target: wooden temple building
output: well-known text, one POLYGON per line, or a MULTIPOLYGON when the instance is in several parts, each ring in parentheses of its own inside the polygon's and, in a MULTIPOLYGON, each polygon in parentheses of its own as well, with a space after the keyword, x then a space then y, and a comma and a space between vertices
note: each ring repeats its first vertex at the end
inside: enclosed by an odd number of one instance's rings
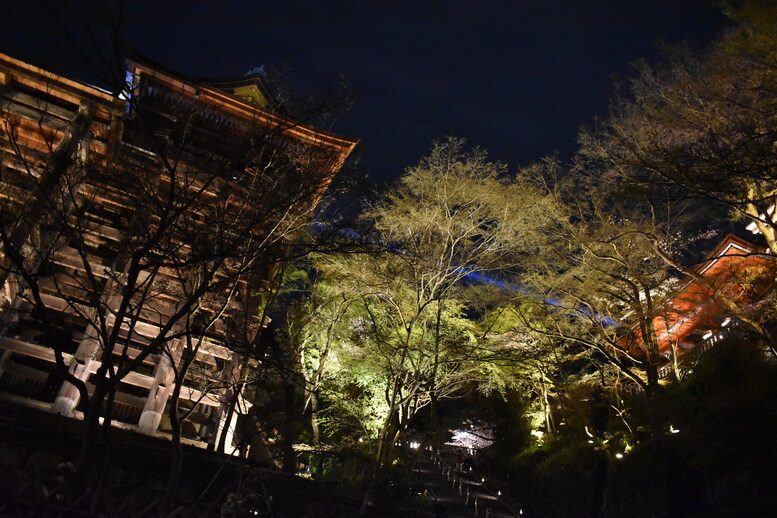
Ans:
POLYGON ((167 435, 172 427, 168 413, 173 396, 184 416, 180 430, 185 440, 197 445, 231 444, 237 412, 229 411, 241 394, 242 380, 257 362, 255 336, 263 321, 262 298, 293 238, 310 223, 311 211, 357 142, 319 130, 284 115, 269 96, 260 76, 211 83, 187 79, 142 60, 128 61, 123 92, 105 91, 0 54, 0 311, 0 400, 81 419, 89 412, 105 412, 105 401, 112 398, 111 417, 114 424, 151 435, 167 435), (90 409, 84 396, 98 403, 90 409))
MULTIPOLYGON (((659 377, 666 377, 673 369, 672 354, 682 363, 699 356, 736 327, 737 316, 752 313, 755 305, 771 290, 774 279, 774 262, 750 242, 728 233, 702 263, 695 268, 693 274, 658 311, 653 320, 658 350, 666 360, 659 370, 659 377)), ((638 336, 638 345, 644 346, 638 336)))

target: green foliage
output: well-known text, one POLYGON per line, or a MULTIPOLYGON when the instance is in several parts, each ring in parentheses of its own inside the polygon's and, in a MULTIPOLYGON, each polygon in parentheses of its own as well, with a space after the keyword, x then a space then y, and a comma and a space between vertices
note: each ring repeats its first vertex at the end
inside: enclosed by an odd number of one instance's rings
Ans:
POLYGON ((321 422, 331 438, 344 439, 355 439, 362 437, 375 440, 383 424, 388 411, 385 399, 385 381, 378 372, 365 363, 346 357, 341 370, 321 387, 321 395, 326 405, 322 412, 321 422))
MULTIPOLYGON (((728 209, 756 219, 777 197, 774 177, 775 54, 774 36, 748 3, 735 15, 744 21, 701 56, 678 51, 659 67, 641 65, 629 95, 616 100, 611 117, 582 138, 583 147, 570 174, 550 159, 510 175, 505 165, 490 161, 483 149, 467 149, 461 139, 442 140, 388 192, 366 210, 361 220, 373 245, 368 252, 318 255, 311 266, 287 273, 287 292, 295 295, 288 307, 285 341, 295 358, 295 370, 304 385, 306 412, 317 402, 323 440, 364 447, 383 465, 391 465, 390 447, 419 414, 441 427, 446 418, 463 418, 446 408, 445 399, 456 399, 456 407, 494 427, 496 443, 481 457, 496 469, 510 473, 539 516, 574 516, 589 510, 603 488, 592 474, 607 466, 605 516, 664 516, 670 509, 685 515, 704 515, 719 506, 741 506, 749 498, 766 500, 777 462, 777 455, 764 430, 775 429, 777 413, 770 410, 777 391, 777 374, 751 340, 718 347, 680 384, 667 387, 659 381, 658 318, 672 319, 670 300, 683 283, 678 274, 694 264, 706 239, 716 236, 706 228, 728 209), (636 384, 647 391, 628 399, 622 388, 636 384), (493 278, 494 282, 473 282, 473 273, 493 278)), ((752 311, 768 331, 774 305, 770 297, 752 311)), ((742 272, 741 282, 760 282, 761 277, 742 272)))
POLYGON ((504 393, 512 384, 509 367, 524 352, 489 338, 490 328, 506 329, 507 324, 489 316, 496 303, 480 306, 469 302, 488 292, 495 300, 493 287, 467 282, 468 274, 514 271, 536 254, 544 227, 557 225, 550 200, 525 177, 508 178, 505 165, 488 161, 486 153, 480 149, 465 150, 463 140, 449 139, 435 143, 430 154, 403 176, 398 186, 365 212, 364 219, 372 225, 374 239, 385 248, 377 254, 332 254, 317 258, 315 280, 306 298, 290 306, 288 339, 299 356, 299 367, 310 392, 320 395, 326 406, 321 413, 323 427, 333 436, 379 436, 382 448, 394 441, 387 438, 406 429, 413 416, 428 404, 475 389, 487 394, 495 390, 504 393))
POLYGON ((679 432, 674 438, 673 446, 677 449, 689 471, 701 475, 706 483, 706 497, 711 505, 730 504, 770 495, 772 482, 777 474, 777 452, 767 430, 773 430, 777 424, 777 411, 772 403, 777 395, 777 366, 764 359, 763 352, 755 341, 744 339, 734 339, 718 346, 706 355, 688 379, 667 393, 668 413, 679 432))
POLYGON ((607 459, 605 517, 687 516, 757 516, 772 503, 772 485, 777 472, 777 454, 768 431, 777 426, 777 411, 771 403, 777 395, 777 366, 765 356, 758 341, 744 335, 721 343, 703 357, 695 369, 682 382, 666 387, 651 408, 644 405, 644 394, 627 404, 628 420, 637 437, 632 436, 615 414, 611 412, 607 430, 588 445, 582 436, 571 442, 559 438, 545 442, 541 449, 527 449, 510 463, 511 476, 536 512, 546 516, 574 516, 573 509, 589 509, 593 488, 591 475, 598 449, 607 459), (660 414, 663 426, 659 434, 642 434, 638 430, 651 427, 651 411, 660 414))
MULTIPOLYGON (((315 287, 297 307, 290 328, 300 352, 299 366, 310 392, 321 396, 321 423, 331 437, 378 439, 377 459, 388 461, 381 453, 424 407, 433 414, 440 401, 475 393, 520 401, 521 417, 510 415, 512 433, 502 434, 492 452, 524 475, 538 478, 528 484, 543 498, 580 481, 551 516, 590 506, 590 467, 609 455, 610 471, 620 473, 619 482, 610 481, 611 490, 631 494, 641 469, 650 480, 666 478, 667 466, 678 462, 675 482, 688 485, 695 501, 685 509, 695 513, 716 502, 734 503, 736 491, 760 495, 768 463, 735 446, 739 430, 771 429, 773 413, 756 411, 771 390, 772 374, 743 348, 725 362, 734 375, 708 374, 704 363, 682 385, 665 390, 658 378, 660 319, 673 320, 671 301, 684 282, 679 273, 692 272, 706 239, 716 236, 708 227, 731 211, 758 221, 769 245, 777 251, 772 222, 758 219, 777 198, 774 163, 777 52, 771 24, 748 2, 733 15, 743 21, 703 54, 675 51, 659 66, 641 65, 628 93, 614 101, 612 115, 580 138, 583 145, 570 174, 550 159, 510 175, 505 165, 489 161, 485 152, 452 138, 435 142, 428 156, 407 170, 396 186, 366 210, 361 222, 371 224, 372 253, 328 255, 317 259, 315 287), (649 394, 641 400, 624 399, 622 387, 636 384, 649 394), (498 282, 472 282, 475 273, 498 282), (737 476, 724 473, 724 465, 736 466, 737 476), (665 429, 670 423, 683 431, 678 436, 665 429), (631 452, 615 465, 613 454, 631 452), (727 385, 731 379, 746 379, 748 384, 727 385), (757 481, 748 489, 738 478, 757 481), (701 486, 693 480, 693 473, 706 481, 701 486), (586 429, 596 433, 592 447, 586 429)), ((659 514, 666 508, 650 505, 656 494, 671 502, 677 495, 668 480, 643 500, 612 497, 613 516, 634 504, 659 514)), ((768 339, 772 303, 768 297, 761 307, 735 315, 768 339)))

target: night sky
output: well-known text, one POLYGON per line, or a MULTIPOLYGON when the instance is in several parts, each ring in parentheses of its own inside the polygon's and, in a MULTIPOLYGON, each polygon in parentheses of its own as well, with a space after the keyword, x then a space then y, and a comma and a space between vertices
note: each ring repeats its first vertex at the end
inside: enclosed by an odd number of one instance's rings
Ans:
MULTIPOLYGON (((448 135, 460 136, 491 151, 491 156, 515 167, 558 151, 564 159, 574 151, 578 128, 605 113, 615 77, 625 79, 633 72, 633 62, 643 56, 655 61, 657 43, 688 41, 697 46, 707 44, 728 22, 712 0, 655 0, 437 1, 289 1, 280 2, 127 0, 121 30, 124 45, 187 77, 235 77, 263 64, 267 69, 288 68, 296 85, 301 91, 336 92, 342 76, 358 97, 355 106, 335 123, 334 131, 362 139, 357 149, 363 170, 378 183, 394 178, 428 151, 432 139, 448 135)), ((79 66, 47 8, 35 1, 2 0, 7 19, 0 34, 0 51, 87 81, 89 73, 79 66)), ((73 9, 83 20, 88 2, 78 1, 73 9)), ((76 26, 65 20, 67 29, 76 26)))

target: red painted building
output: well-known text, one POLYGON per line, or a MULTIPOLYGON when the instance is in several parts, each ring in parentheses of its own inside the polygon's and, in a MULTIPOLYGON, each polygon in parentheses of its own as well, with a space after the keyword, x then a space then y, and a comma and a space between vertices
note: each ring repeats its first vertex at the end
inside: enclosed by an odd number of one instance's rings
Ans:
MULTIPOLYGON (((707 348, 736 323, 737 316, 752 313, 752 306, 768 293, 774 281, 774 260, 756 246, 729 233, 709 255, 707 259, 689 272, 688 280, 666 303, 653 318, 653 322, 659 353, 670 359, 673 347, 679 359, 688 352, 697 348, 707 348)), ((669 369, 662 369, 665 376, 669 369)))

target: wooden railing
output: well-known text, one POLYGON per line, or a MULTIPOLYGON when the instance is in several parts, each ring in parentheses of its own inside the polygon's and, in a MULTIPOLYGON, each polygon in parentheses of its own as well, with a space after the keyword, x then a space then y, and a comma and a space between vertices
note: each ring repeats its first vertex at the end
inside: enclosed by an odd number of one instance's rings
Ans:
MULTIPOLYGON (((693 364, 704 354, 710 350, 718 343, 732 334, 737 327, 736 323, 732 321, 728 326, 719 328, 708 338, 704 340, 694 347, 683 354, 678 359, 680 370, 693 364)), ((670 362, 659 369, 658 374, 659 379, 663 379, 669 376, 674 370, 674 363, 670 362)))

